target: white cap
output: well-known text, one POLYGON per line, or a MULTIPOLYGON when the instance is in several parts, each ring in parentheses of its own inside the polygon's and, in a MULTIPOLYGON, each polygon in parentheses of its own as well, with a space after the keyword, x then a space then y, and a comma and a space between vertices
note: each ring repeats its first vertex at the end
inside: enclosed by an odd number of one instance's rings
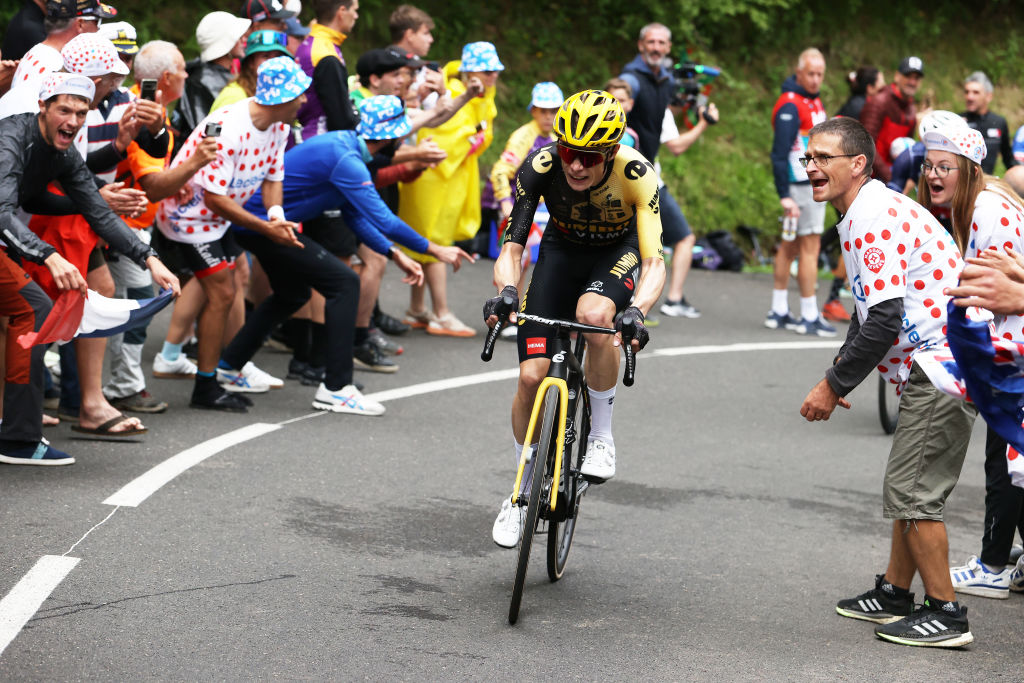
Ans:
POLYGON ((91 103, 95 95, 95 87, 91 78, 76 74, 64 72, 51 72, 42 82, 39 94, 39 99, 45 101, 58 95, 65 94, 81 97, 86 99, 91 103))
POLYGON ((925 134, 923 142, 927 150, 934 150, 945 151, 965 157, 974 163, 980 165, 987 153, 987 148, 983 137, 980 132, 965 126, 951 126, 931 131, 925 134))
POLYGON ((228 54, 238 41, 248 30, 251 24, 251 20, 233 15, 224 11, 216 11, 208 14, 201 19, 196 30, 196 37, 200 50, 200 57, 202 61, 209 62, 224 56, 228 54))
POLYGON ((61 51, 66 71, 90 77, 104 76, 112 73, 122 75, 127 75, 129 70, 126 64, 120 59, 117 49, 111 41, 95 33, 83 33, 78 35, 66 44, 61 51))

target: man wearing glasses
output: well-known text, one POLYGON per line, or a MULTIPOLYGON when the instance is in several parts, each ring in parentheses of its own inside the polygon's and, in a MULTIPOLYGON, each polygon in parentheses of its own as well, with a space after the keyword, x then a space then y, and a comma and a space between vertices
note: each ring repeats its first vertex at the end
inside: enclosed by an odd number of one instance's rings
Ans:
MULTIPOLYGON (((558 110, 553 128, 557 141, 544 146, 527 156, 516 175, 513 206, 501 252, 494 266, 494 282, 501 292, 484 305, 484 319, 491 327, 508 312, 502 311, 502 295, 521 300, 516 285, 521 273, 521 258, 539 199, 543 198, 550 214, 527 298, 524 294, 522 311, 544 317, 568 319, 605 327, 616 325, 617 313, 626 309, 638 322, 633 350, 642 349, 649 337, 642 321, 660 296, 666 276, 662 253, 657 172, 638 151, 618 145, 625 128, 625 115, 618 101, 605 91, 588 90, 569 97, 558 110)), ((615 475, 615 449, 611 431, 611 416, 619 365, 618 336, 589 335, 586 366, 593 418, 582 473, 598 484, 615 475)), ((512 424, 518 465, 537 387, 546 374, 550 360, 553 329, 525 321, 518 326, 520 373, 512 410, 512 424)), ((515 547, 522 533, 522 509, 505 498, 491 534, 500 547, 515 547)))
POLYGON ((794 227, 784 228, 779 249, 774 261, 774 276, 771 309, 763 324, 770 329, 789 329, 801 334, 825 337, 834 337, 837 331, 820 317, 815 292, 821 236, 824 229, 825 205, 814 201, 806 173, 798 162, 806 150, 808 130, 828 117, 818 94, 826 71, 824 56, 816 48, 808 48, 799 55, 795 74, 784 81, 781 94, 772 111, 773 141, 771 153, 774 181, 784 214, 783 221, 788 221, 794 227), (788 286, 791 263, 798 258, 797 280, 800 292, 800 316, 796 317, 789 315, 788 286))
POLYGON ((894 435, 883 483, 883 517, 892 520, 890 558, 884 573, 876 575, 874 588, 853 598, 839 601, 835 609, 840 615, 876 623, 875 635, 898 644, 938 647, 958 647, 973 642, 964 608, 957 603, 948 568, 948 542, 942 515, 946 499, 956 484, 966 453, 975 412, 971 405, 938 391, 914 359, 915 351, 945 346, 947 296, 943 289, 955 286, 963 261, 951 237, 923 206, 871 179, 875 143, 865 128, 854 119, 839 117, 813 127, 804 161, 815 201, 830 201, 841 217, 837 226, 855 300, 855 310, 846 339, 833 364, 805 398, 800 413, 809 421, 828 420, 837 405, 851 408, 845 397, 875 369, 901 387, 900 420, 894 435), (924 603, 916 607, 909 587, 918 572, 925 587, 924 603))

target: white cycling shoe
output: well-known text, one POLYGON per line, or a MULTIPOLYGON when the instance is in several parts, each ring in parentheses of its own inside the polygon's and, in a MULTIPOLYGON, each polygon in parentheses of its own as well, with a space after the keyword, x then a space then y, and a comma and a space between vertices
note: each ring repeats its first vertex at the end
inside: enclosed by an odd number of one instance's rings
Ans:
POLYGON ((588 442, 587 449, 580 471, 584 477, 596 483, 601 483, 614 477, 616 471, 614 446, 600 439, 595 439, 588 442))
POLYGON ((523 531, 523 514, 525 509, 521 506, 512 504, 511 498, 505 498, 492 529, 492 539, 499 546, 505 548, 514 548, 520 541, 523 531))

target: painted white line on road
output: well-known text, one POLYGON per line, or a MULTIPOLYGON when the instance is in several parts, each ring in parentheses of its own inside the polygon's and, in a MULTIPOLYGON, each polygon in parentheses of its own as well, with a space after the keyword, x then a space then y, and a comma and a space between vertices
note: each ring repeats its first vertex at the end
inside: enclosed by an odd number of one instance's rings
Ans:
POLYGON ((430 393, 519 377, 519 370, 517 366, 516 368, 501 370, 422 383, 405 387, 387 390, 367 395, 367 398, 380 402, 405 398, 430 393))
POLYGON ((81 558, 47 555, 40 558, 37 562, 0 602, 0 654, 20 632, 29 619, 33 616, 50 594, 79 562, 81 558))
POLYGON ((831 340, 830 341, 790 342, 741 343, 719 345, 711 345, 684 347, 678 347, 654 350, 649 353, 653 356, 675 356, 743 352, 751 351, 792 350, 823 348, 839 348, 843 344, 839 341, 831 340))
POLYGON ((156 491, 180 474, 208 458, 226 449, 282 428, 279 424, 255 423, 203 442, 181 452, 156 466, 123 487, 103 502, 108 505, 136 507, 156 491))

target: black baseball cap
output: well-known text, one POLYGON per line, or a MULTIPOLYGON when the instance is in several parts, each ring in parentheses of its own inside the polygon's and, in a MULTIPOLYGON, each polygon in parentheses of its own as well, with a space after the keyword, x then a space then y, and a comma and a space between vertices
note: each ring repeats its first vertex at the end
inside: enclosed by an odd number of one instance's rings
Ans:
POLYGON ((97 0, 46 0, 46 14, 48 18, 59 20, 80 17, 95 17, 99 19, 111 19, 117 17, 117 10, 113 7, 102 3, 97 0))
POLYGON ((356 70, 361 82, 367 83, 370 75, 381 75, 410 65, 410 61, 402 51, 387 49, 373 49, 361 55, 357 61, 356 70))
POLYGON ((239 16, 248 18, 255 23, 265 21, 269 19, 282 20, 286 20, 295 16, 295 12, 285 9, 284 5, 278 0, 245 0, 240 11, 239 16))
POLYGON ((910 56, 903 59, 898 67, 898 71, 905 76, 914 73, 924 76, 923 60, 916 56, 910 56))

